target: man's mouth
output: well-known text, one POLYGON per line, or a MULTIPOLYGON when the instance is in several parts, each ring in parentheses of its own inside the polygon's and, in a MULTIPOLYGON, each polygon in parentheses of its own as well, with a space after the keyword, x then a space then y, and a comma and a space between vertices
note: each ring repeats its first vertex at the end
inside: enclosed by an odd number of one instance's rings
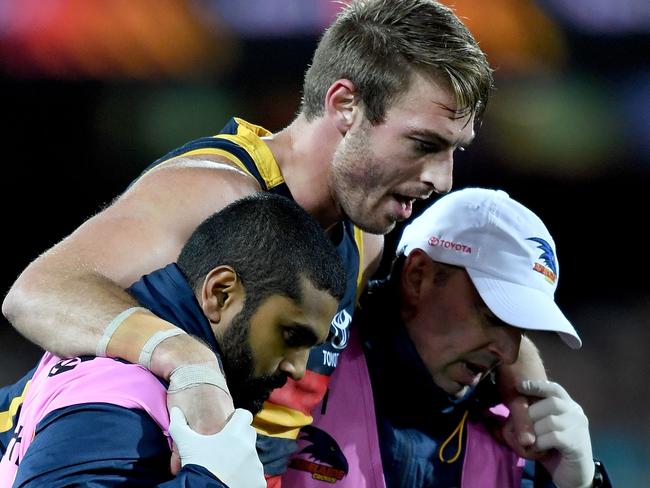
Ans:
POLYGON ((393 193, 394 198, 401 204, 403 210, 408 212, 412 211, 412 206, 416 198, 396 193, 394 195, 393 193))
POLYGON ((490 368, 485 367, 481 365, 467 361, 464 361, 464 365, 467 370, 474 376, 479 375, 483 376, 490 368))

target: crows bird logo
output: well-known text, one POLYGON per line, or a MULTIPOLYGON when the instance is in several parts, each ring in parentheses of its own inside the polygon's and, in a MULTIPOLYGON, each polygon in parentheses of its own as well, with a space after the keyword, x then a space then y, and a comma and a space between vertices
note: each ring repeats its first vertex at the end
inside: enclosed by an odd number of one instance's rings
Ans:
POLYGON ((310 473, 312 478, 329 483, 335 484, 346 476, 349 468, 348 461, 337 443, 333 437, 324 431, 313 426, 307 426, 302 428, 299 438, 301 442, 306 442, 310 443, 299 452, 297 456, 293 457, 289 465, 290 468, 310 473), (307 455, 309 459, 297 457, 302 454, 307 455))
POLYGON ((550 244, 543 239, 536 237, 531 237, 526 239, 538 244, 537 248, 542 250, 542 254, 537 259, 542 261, 546 266, 537 262, 534 264, 533 269, 543 275, 549 283, 554 284, 557 279, 557 264, 554 252, 550 244))
POLYGON ((531 237, 526 239, 537 243, 538 244, 537 248, 542 250, 542 254, 537 258, 542 260, 551 270, 555 274, 557 274, 557 268, 555 256, 553 250, 551 246, 548 242, 543 239, 536 237, 531 237))
POLYGON ((313 426, 306 426, 301 429, 300 439, 312 443, 301 450, 299 454, 308 454, 309 458, 317 462, 325 463, 336 469, 341 471, 347 475, 349 467, 347 460, 334 438, 324 431, 313 426))

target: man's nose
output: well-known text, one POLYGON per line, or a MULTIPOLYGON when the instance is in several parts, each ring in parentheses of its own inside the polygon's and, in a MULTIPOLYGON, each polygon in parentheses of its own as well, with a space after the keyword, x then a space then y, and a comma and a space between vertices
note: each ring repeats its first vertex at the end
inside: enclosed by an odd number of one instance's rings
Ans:
POLYGON ((434 191, 439 194, 443 194, 447 193, 451 190, 453 183, 453 150, 451 148, 436 154, 431 160, 426 162, 421 175, 421 181, 433 187, 434 191))
POLYGON ((302 349, 300 350, 291 352, 290 354, 286 354, 280 363, 278 369, 283 372, 296 381, 300 380, 305 374, 307 362, 309 354, 309 349, 302 349))
POLYGON ((492 345, 492 350, 501 360, 503 364, 511 364, 515 362, 519 355, 522 333, 520 329, 509 326, 501 326, 494 329, 495 336, 492 345))

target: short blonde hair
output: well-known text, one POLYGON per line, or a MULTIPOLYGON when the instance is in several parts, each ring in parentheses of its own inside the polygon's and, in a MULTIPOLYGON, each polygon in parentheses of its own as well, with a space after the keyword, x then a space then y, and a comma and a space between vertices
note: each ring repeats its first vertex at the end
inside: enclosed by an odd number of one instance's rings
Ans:
POLYGON ((408 91, 413 72, 447 83, 455 95, 458 106, 457 116, 462 117, 473 113, 479 118, 485 108, 493 82, 492 71, 484 54, 471 34, 451 9, 433 0, 356 0, 340 12, 336 20, 326 31, 320 41, 304 80, 301 112, 310 120, 323 115, 325 94, 334 81, 343 78, 353 81, 365 106, 367 119, 374 125, 382 122, 387 108, 401 94, 408 91))

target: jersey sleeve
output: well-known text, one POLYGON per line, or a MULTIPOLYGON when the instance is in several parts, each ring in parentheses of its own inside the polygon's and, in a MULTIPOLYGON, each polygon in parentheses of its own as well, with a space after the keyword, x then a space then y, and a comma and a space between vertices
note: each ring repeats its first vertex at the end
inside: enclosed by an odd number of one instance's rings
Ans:
POLYGON ((0 457, 3 456, 12 438, 16 420, 19 414, 22 403, 23 403, 27 387, 37 367, 34 367, 14 384, 0 387, 0 457))

